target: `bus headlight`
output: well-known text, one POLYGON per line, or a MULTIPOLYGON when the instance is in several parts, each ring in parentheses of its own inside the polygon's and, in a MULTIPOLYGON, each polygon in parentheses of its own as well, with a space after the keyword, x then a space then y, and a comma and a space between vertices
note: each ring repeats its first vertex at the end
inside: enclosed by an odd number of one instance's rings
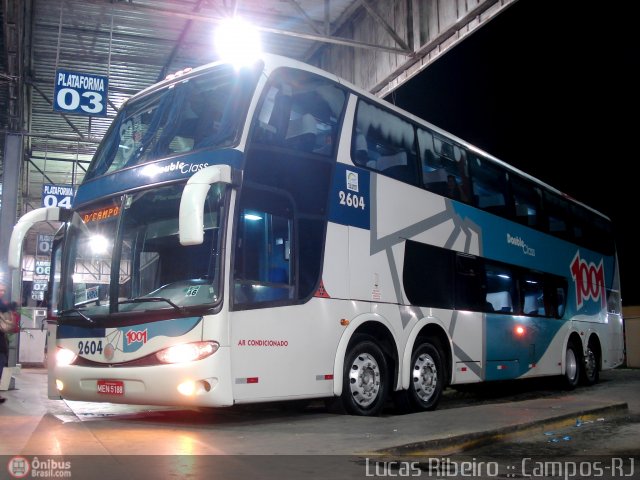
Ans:
POLYGON ((56 366, 66 366, 71 364, 77 359, 77 354, 71 350, 64 348, 58 348, 56 355, 56 366))
POLYGON ((206 341, 202 342, 198 342, 176 345, 160 351, 156 353, 156 356, 160 362, 169 364, 196 361, 207 357, 215 353, 219 347, 219 343, 212 341, 206 341))

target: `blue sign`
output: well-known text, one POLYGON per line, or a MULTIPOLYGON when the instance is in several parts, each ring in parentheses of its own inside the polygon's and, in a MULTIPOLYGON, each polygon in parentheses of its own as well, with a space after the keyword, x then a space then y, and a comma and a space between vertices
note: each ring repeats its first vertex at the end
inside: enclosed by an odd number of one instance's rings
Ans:
POLYGON ((71 208, 73 199, 75 194, 75 190, 72 186, 66 185, 60 185, 44 184, 42 194, 42 207, 52 207, 71 208))
POLYGON ((44 256, 51 254, 51 250, 54 237, 54 235, 50 234, 37 234, 37 243, 36 254, 44 256))
POLYGON ((58 69, 56 75, 53 106, 54 110, 66 113, 71 113, 95 116, 107 116, 108 77, 69 71, 58 69))
POLYGON ((332 195, 329 207, 329 217, 330 221, 345 225, 349 225, 365 229, 370 229, 370 176, 369 171, 353 166, 338 163, 335 168, 332 190, 332 195))

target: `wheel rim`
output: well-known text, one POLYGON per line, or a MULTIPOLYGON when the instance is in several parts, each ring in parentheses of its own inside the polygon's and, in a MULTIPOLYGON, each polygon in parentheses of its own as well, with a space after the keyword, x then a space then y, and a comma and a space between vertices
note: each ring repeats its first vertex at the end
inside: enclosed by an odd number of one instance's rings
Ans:
POLYGON ((585 359, 585 371, 587 376, 590 380, 594 379, 597 369, 596 357, 592 350, 588 347, 587 352, 585 359))
POLYGON ((363 353, 354 358, 350 370, 349 378, 351 394, 355 402, 361 407, 368 407, 377 399, 381 388, 380 373, 380 369, 377 361, 371 354, 363 353))
POLYGON ((425 353, 417 358, 413 366, 412 379, 414 390, 419 399, 424 402, 428 402, 435 392, 438 378, 437 369, 432 357, 425 353))
POLYGON ((566 376, 568 380, 572 382, 576 380, 578 369, 575 353, 572 348, 568 348, 566 352, 566 376))

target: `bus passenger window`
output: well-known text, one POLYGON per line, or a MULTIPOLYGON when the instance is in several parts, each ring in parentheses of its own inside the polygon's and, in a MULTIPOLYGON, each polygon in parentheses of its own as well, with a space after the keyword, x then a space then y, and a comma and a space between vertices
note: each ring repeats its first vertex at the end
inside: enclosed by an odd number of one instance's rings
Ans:
POLYGON ((506 215, 506 201, 505 197, 506 185, 506 174, 502 168, 480 158, 472 155, 469 159, 469 166, 472 182, 473 204, 484 210, 500 215, 506 215))
POLYGON ((308 113, 303 114, 303 115, 290 119, 287 130, 285 143, 288 147, 305 151, 311 151, 316 147, 317 129, 315 117, 308 113))
POLYGON ((355 131, 352 152, 354 163, 363 164, 364 145, 366 145, 366 162, 364 166, 388 176, 413 185, 418 185, 417 164, 417 157, 415 149, 415 131, 413 125, 397 115, 360 100, 357 109, 355 131), (360 136, 364 136, 364 142, 360 136))
POLYGON ((512 271, 504 266, 496 265, 487 262, 486 267, 486 280, 487 284, 486 303, 487 308, 491 311, 503 313, 513 313, 517 311, 517 298, 514 294, 515 290, 514 276, 512 271))
POLYGON ((543 196, 545 211, 547 215, 547 231, 562 238, 574 240, 569 227, 569 218, 571 218, 569 206, 569 203, 556 194, 550 193, 545 191, 543 196))
POLYGON ((541 275, 533 273, 527 272, 521 277, 520 290, 522 297, 523 304, 522 313, 528 316, 549 316, 549 312, 551 308, 549 304, 549 300, 544 294, 545 284, 541 275))
POLYGON ((447 178, 447 173, 440 159, 440 156, 435 153, 433 134, 428 131, 418 127, 417 132, 419 148, 422 164, 423 183, 426 189, 433 192, 441 195, 445 194, 447 178))
POLYGON ((422 178, 424 187, 428 190, 443 196, 467 203, 469 199, 469 180, 465 149, 450 142, 434 136, 432 132, 418 128, 418 141, 422 162, 422 178))
POLYGON ((439 308, 453 309, 455 292, 451 287, 454 281, 453 258, 453 251, 413 241, 407 239, 405 247, 405 253, 403 269, 403 286, 410 304, 439 308))
POLYGON ((293 283, 293 267, 291 259, 291 243, 292 219, 284 215, 284 210, 274 213, 266 211, 262 208, 246 208, 242 209, 239 220, 238 238, 236 244, 234 277, 235 281, 234 293, 236 303, 245 305, 269 302, 292 300, 294 292, 293 283))
POLYGON ((552 275, 545 275, 545 294, 546 316, 550 317, 561 318, 564 316, 567 298, 567 284, 566 279, 552 275))
POLYGON ((458 252, 456 255, 455 300, 455 308, 458 310, 483 311, 487 311, 486 297, 487 287, 486 285, 484 263, 482 259, 476 256, 458 252))
POLYGON ((532 227, 538 226, 541 197, 540 196, 540 190, 528 181, 514 175, 510 177, 511 191, 513 200, 515 219, 518 223, 532 227))
POLYGON ((566 288, 558 287, 556 289, 556 318, 563 318, 566 304, 566 288))
POLYGON ((254 121, 254 140, 260 143, 284 146, 289 149, 320 154, 327 156, 334 154, 339 122, 345 101, 345 92, 324 78, 307 72, 289 69, 283 69, 276 74, 263 100, 257 116, 254 121))
POLYGON ((355 164, 361 166, 366 166, 369 160, 369 149, 365 135, 359 132, 353 136, 352 157, 355 164))

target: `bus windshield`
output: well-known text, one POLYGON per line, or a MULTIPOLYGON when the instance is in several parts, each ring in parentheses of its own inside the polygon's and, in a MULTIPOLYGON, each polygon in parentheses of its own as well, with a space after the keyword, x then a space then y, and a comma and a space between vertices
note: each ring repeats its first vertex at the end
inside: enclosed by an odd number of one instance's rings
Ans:
POLYGON ((204 73, 172 84, 126 103, 112 124, 96 154, 85 176, 87 180, 128 167, 171 156, 178 155, 205 148, 218 148, 232 145, 236 142, 240 126, 257 79, 256 70, 236 70, 228 65, 219 65, 204 73))
POLYGON ((92 321, 94 316, 120 312, 136 312, 164 309, 174 309, 180 311, 185 307, 210 306, 220 300, 221 230, 224 224, 224 199, 226 186, 218 184, 211 186, 205 205, 204 216, 204 243, 193 246, 182 246, 179 241, 178 220, 180 200, 184 184, 163 187, 122 196, 116 202, 102 203, 84 212, 70 225, 67 237, 66 263, 63 268, 62 301, 60 308, 63 317, 81 317, 92 321))

